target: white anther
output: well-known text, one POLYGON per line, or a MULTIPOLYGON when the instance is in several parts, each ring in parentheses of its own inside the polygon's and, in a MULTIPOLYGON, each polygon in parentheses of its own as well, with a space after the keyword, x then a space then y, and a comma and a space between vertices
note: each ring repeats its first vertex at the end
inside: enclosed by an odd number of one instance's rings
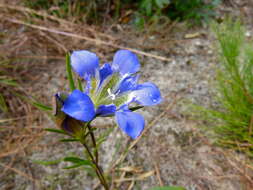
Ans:
POLYGON ((116 96, 116 95, 112 93, 110 88, 108 89, 107 90, 107 91, 109 95, 109 98, 110 96, 112 100, 115 100, 116 96))

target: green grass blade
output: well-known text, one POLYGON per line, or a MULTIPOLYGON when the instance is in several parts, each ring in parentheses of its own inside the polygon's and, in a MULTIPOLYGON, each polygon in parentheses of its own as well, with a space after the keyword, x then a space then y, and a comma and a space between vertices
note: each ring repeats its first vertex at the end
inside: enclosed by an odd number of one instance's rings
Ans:
POLYGON ((76 89, 75 87, 75 83, 73 78, 71 65, 70 60, 70 55, 68 52, 66 55, 66 64, 67 76, 69 83, 69 87, 71 91, 75 90, 76 89))
POLYGON ((70 138, 68 139, 61 139, 60 142, 76 142, 80 140, 75 138, 70 138))
POLYGON ((18 84, 12 79, 4 78, 6 79, 0 79, 0 83, 5 84, 3 85, 14 86, 18 86, 18 84))
POLYGON ((48 128, 43 129, 46 130, 46 131, 55 133, 64 134, 66 135, 67 133, 65 131, 58 129, 48 128))
POLYGON ((0 110, 2 110, 4 112, 8 112, 8 108, 6 104, 5 100, 2 94, 0 94, 0 110))
POLYGON ((78 89, 83 92, 83 89, 82 82, 78 77, 78 89))
POLYGON ((32 160, 33 163, 34 161, 34 163, 46 166, 51 165, 55 165, 61 162, 62 160, 63 159, 58 159, 56 160, 45 161, 41 160, 32 160))
POLYGON ((50 107, 38 102, 32 102, 33 105, 39 109, 43 111, 52 111, 53 110, 52 107, 50 107))
POLYGON ((91 161, 87 160, 84 160, 77 157, 65 157, 64 160, 66 162, 70 162, 76 164, 87 165, 91 166, 92 165, 91 161))
POLYGON ((83 164, 74 164, 74 165, 62 168, 65 169, 72 169, 77 168, 83 166, 83 164))

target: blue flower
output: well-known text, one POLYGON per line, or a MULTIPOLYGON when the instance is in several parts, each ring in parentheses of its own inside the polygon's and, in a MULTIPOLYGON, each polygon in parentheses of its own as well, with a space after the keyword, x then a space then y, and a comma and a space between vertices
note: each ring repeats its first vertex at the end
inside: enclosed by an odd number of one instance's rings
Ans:
POLYGON ((138 113, 129 110, 129 104, 135 102, 143 106, 152 106, 160 103, 162 100, 160 92, 155 84, 148 82, 142 84, 138 84, 138 79, 139 77, 138 72, 140 68, 140 64, 136 55, 130 51, 126 50, 118 50, 114 56, 112 63, 106 63, 101 67, 99 67, 99 60, 95 53, 83 50, 78 51, 74 51, 71 56, 71 64, 74 70, 78 75, 86 80, 86 87, 85 92, 75 89, 64 101, 62 111, 71 117, 84 122, 88 122, 99 116, 111 116, 115 115, 116 121, 121 130, 134 139, 138 137, 144 129, 145 122, 143 117, 138 113))

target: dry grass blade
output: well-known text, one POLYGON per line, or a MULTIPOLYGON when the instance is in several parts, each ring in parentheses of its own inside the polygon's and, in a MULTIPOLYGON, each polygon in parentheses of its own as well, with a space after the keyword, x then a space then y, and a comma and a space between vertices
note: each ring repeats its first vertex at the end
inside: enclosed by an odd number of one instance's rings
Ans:
POLYGON ((15 121, 25 119, 27 119, 27 116, 23 116, 23 117, 14 118, 8 119, 0 119, 0 123, 3 123, 15 121))
POLYGON ((130 190, 133 189, 135 181, 132 181, 128 187, 128 189, 126 190, 130 190))
POLYGON ((161 178, 161 176, 159 168, 157 163, 156 162, 154 163, 155 171, 159 184, 159 186, 164 186, 164 184, 161 178))
MULTIPOLYGON (((248 190, 252 190, 253 186, 253 180, 252 175, 253 169, 252 162, 251 160, 247 160, 249 161, 240 158, 240 155, 236 155, 233 151, 224 150, 216 149, 214 150, 214 154, 216 154, 225 158, 227 163, 236 171, 237 171, 236 174, 227 176, 228 175, 224 176, 219 175, 217 178, 240 178, 240 179, 242 182, 242 184, 245 184, 245 189, 248 190)), ((213 145, 199 132, 197 132, 199 138, 202 139, 202 142, 207 145, 211 147, 213 145)))
POLYGON ((129 172, 140 173, 141 172, 141 168, 137 167, 130 166, 126 166, 126 167, 119 168, 119 170, 125 172, 129 172))
POLYGON ((49 28, 32 24, 27 23, 23 21, 10 18, 4 18, 4 20, 14 23, 23 25, 36 29, 49 32, 56 34, 62 35, 75 38, 82 39, 93 43, 97 46, 104 45, 119 49, 126 49, 131 51, 137 54, 153 58, 164 61, 170 61, 172 60, 166 57, 160 56, 159 56, 145 52, 135 49, 118 45, 115 44, 111 42, 107 42, 102 40, 92 38, 73 33, 61 31, 58 30, 53 28, 49 28))
MULTIPOLYGON (((14 10, 22 12, 24 12, 40 16, 44 18, 51 19, 49 20, 55 21, 61 24, 67 28, 73 28, 71 27, 75 26, 79 28, 80 28, 80 25, 74 23, 57 17, 55 16, 50 15, 45 12, 40 12, 42 11, 35 10, 25 7, 15 5, 15 6, 4 4, 0 3, 0 9, 1 7, 4 8, 14 10)), ((113 36, 103 33, 99 32, 91 27, 82 27, 82 30, 86 30, 93 33, 96 33, 96 35, 107 38, 110 40, 115 40, 113 36)))
POLYGON ((228 156, 226 154, 226 158, 229 164, 239 172, 248 182, 249 183, 251 184, 251 187, 253 187, 253 180, 251 176, 247 174, 249 173, 246 172, 246 168, 248 166, 244 163, 240 163, 242 162, 240 161, 235 158, 234 159, 236 160, 233 160, 228 156), (240 165, 244 166, 244 168, 241 168, 237 166, 240 165), (238 164, 239 163, 241 164, 238 164))
POLYGON ((22 135, 24 134, 19 135, 17 139, 15 139, 15 143, 14 146, 11 142, 13 140, 14 138, 14 136, 10 136, 12 137, 8 140, 11 141, 9 142, 5 142, 5 146, 0 153, 0 158, 11 156, 20 152, 29 147, 30 149, 32 144, 33 145, 34 144, 33 142, 37 140, 35 139, 38 139, 43 136, 44 132, 40 132, 42 133, 36 135, 32 133, 33 134, 29 133, 29 135, 22 135), (24 140, 22 139, 25 139, 25 142, 23 142, 24 140), (21 147, 20 145, 21 143, 21 147), (19 141, 21 142, 18 142, 19 141))
POLYGON ((35 179, 31 176, 15 168, 11 167, 7 165, 5 165, 1 163, 0 162, 0 166, 1 166, 18 174, 19 175, 24 177, 30 180, 35 183, 38 188, 39 188, 40 184, 39 186, 40 182, 36 179, 35 179))
POLYGON ((153 175, 155 172, 153 169, 152 171, 146 172, 135 177, 125 178, 115 179, 116 184, 117 183, 120 183, 130 181, 144 180, 144 179, 149 177, 153 175))
POLYGON ((48 59, 61 60, 65 60, 65 57, 63 56, 46 56, 48 55, 42 56, 44 55, 38 56, 27 56, 19 55, 21 56, 18 55, 12 58, 17 59, 38 59, 39 60, 44 59, 48 59))

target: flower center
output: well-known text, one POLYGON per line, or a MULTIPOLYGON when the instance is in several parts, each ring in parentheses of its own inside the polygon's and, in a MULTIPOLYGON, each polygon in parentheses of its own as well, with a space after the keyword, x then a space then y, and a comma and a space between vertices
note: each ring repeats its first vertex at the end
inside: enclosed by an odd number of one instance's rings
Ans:
POLYGON ((116 94, 114 94, 112 93, 110 88, 107 89, 107 90, 109 97, 113 100, 117 99, 116 98, 116 94))

